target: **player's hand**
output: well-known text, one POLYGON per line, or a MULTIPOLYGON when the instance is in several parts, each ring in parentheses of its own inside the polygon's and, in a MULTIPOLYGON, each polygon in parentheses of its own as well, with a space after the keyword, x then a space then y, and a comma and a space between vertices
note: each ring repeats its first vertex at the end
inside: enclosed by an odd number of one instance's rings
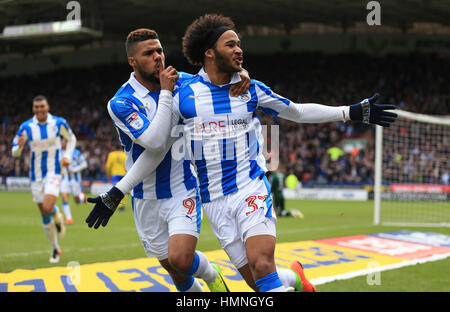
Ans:
POLYGON ((95 204, 94 207, 87 218, 85 220, 89 227, 93 226, 96 230, 101 224, 104 228, 106 226, 110 218, 113 214, 117 208, 124 195, 117 187, 113 187, 105 193, 103 193, 98 196, 94 198, 87 198, 87 201, 95 204))
POLYGON ((63 159, 62 157, 61 164, 63 167, 68 167, 70 164, 70 162, 68 158, 64 157, 63 159))
POLYGON ((25 138, 25 134, 23 131, 22 133, 18 140, 18 145, 21 150, 24 147, 26 139, 25 138))
POLYGON ((241 76, 241 81, 232 85, 230 88, 230 96, 235 97, 236 97, 247 92, 250 86, 251 82, 251 80, 248 72, 244 69, 243 69, 239 72, 240 78, 241 76))
POLYGON ((171 66, 168 66, 165 70, 161 64, 159 76, 160 80, 160 85, 162 90, 168 90, 172 92, 173 92, 175 85, 176 82, 179 78, 178 74, 175 68, 171 66))
POLYGON ((372 97, 364 100, 356 104, 350 105, 350 120, 361 121, 366 124, 376 124, 385 127, 389 127, 391 123, 395 122, 398 115, 392 112, 388 112, 387 110, 393 110, 396 108, 395 105, 387 104, 375 104, 380 94, 375 93, 372 97))

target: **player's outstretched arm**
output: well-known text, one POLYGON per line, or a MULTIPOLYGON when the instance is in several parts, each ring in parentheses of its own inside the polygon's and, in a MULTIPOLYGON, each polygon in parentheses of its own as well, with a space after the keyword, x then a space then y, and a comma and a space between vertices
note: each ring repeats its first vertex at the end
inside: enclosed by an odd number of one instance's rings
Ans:
POLYGON ((396 106, 389 104, 375 104, 380 94, 376 93, 370 98, 365 99, 358 103, 349 106, 349 111, 350 119, 354 121, 361 121, 366 124, 376 124, 385 127, 389 127, 391 123, 395 122, 396 118, 399 117, 395 113, 386 111, 389 110, 394 110, 396 106))
POLYGON ((361 121, 367 124, 377 124, 385 127, 389 127, 390 123, 394 122, 397 117, 397 114, 386 111, 395 109, 395 105, 381 104, 375 104, 375 103, 380 94, 376 93, 375 95, 356 104, 348 106, 340 106, 336 107, 313 103, 297 104, 291 102, 289 106, 286 109, 279 113, 279 117, 301 123, 315 123, 341 121, 346 121, 350 120, 357 121, 361 121))

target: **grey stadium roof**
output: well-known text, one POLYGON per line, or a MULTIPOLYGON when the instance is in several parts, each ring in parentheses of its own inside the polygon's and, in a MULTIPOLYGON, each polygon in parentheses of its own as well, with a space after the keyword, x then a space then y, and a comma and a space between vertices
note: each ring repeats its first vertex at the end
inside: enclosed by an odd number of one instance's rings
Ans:
MULTIPOLYGON (((195 18, 205 13, 219 13, 232 17, 240 30, 250 25, 258 26, 281 27, 288 31, 301 23, 318 23, 343 29, 351 27, 357 23, 365 22, 368 11, 366 7, 369 0, 207 0, 165 0, 161 1, 149 0, 124 0, 120 1, 108 0, 79 0, 81 7, 81 17, 83 24, 102 32, 101 40, 123 40, 129 31, 138 27, 144 27, 155 28, 164 39, 180 39, 186 27, 195 18)), ((389 26, 399 28, 405 31, 418 22, 436 23, 450 27, 450 0, 379 0, 383 27, 389 26)), ((70 0, 0 0, 0 31, 7 25, 16 25, 38 23, 65 20, 69 10, 65 7, 70 0)), ((19 42, 6 42, 15 49, 30 48, 30 44, 39 45, 43 41, 35 41, 19 42)), ((0 42, 0 52, 4 51, 6 46, 0 42)), ((80 41, 93 39, 80 37, 80 41)))

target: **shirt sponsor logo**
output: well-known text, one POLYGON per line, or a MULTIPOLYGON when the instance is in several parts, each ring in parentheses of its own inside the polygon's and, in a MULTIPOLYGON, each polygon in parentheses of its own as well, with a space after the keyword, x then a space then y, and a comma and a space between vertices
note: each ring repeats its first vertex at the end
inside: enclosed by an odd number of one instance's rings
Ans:
POLYGON ((143 127, 144 123, 144 122, 137 112, 133 112, 133 113, 129 115, 126 119, 126 123, 130 125, 131 127, 135 129, 139 129, 143 127))
POLYGON ((58 143, 59 138, 54 137, 52 138, 39 140, 35 140, 31 141, 31 150, 35 152, 38 152, 51 150, 58 149, 59 146, 58 143))

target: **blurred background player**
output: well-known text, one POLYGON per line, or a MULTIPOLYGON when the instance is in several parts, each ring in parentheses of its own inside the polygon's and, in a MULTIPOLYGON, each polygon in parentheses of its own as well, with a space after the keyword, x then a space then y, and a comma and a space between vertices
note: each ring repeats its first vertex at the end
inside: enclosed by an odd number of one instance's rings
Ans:
POLYGON ((61 178, 61 165, 68 168, 76 142, 76 138, 65 119, 61 117, 54 116, 49 113, 50 107, 46 97, 38 94, 32 101, 33 104, 32 108, 34 116, 21 124, 17 133, 12 142, 12 154, 15 158, 20 156, 25 144, 29 144, 31 152, 30 177, 33 200, 38 206, 41 214, 44 231, 52 246, 52 252, 49 260, 52 264, 58 262, 62 251, 58 243, 58 238, 61 239, 65 234, 65 228, 62 215, 55 204, 59 194, 61 178), (67 142, 65 153, 62 153, 61 144, 61 137, 65 138, 67 142))
MULTIPOLYGON (((113 185, 117 184, 120 180, 126 173, 126 169, 125 165, 126 159, 126 154, 118 144, 114 144, 114 150, 108 153, 107 160, 105 166, 105 171, 108 181, 112 183, 113 185)), ((118 207, 122 212, 125 208, 126 196, 121 201, 118 207)))
POLYGON ((285 198, 283 193, 285 177, 282 166, 281 164, 279 167, 273 169, 268 176, 268 179, 271 185, 271 191, 273 198, 273 206, 277 216, 283 217, 288 216, 292 216, 296 218, 302 218, 304 217, 303 213, 299 210, 295 209, 287 210, 285 208, 285 198))
MULTIPOLYGON (((73 221, 72 217, 71 210, 69 203, 69 194, 72 194, 76 204, 80 204, 82 202, 86 202, 86 198, 84 193, 82 191, 82 179, 81 172, 88 167, 87 162, 85 158, 79 150, 75 148, 72 154, 72 159, 70 160, 70 164, 67 168, 63 168, 63 173, 61 183, 61 188, 62 208, 66 221, 64 222, 68 225, 72 225, 73 221)), ((67 144, 67 140, 63 138, 62 141, 62 152, 64 155, 66 148, 67 144)))

